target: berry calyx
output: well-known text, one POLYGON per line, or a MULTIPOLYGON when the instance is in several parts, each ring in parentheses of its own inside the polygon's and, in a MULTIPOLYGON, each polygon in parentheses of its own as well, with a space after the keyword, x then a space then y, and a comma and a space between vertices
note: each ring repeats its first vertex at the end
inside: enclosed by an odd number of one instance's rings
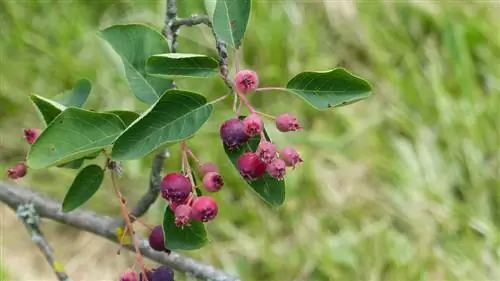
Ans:
POLYGON ((207 222, 214 219, 217 215, 218 211, 218 207, 216 201, 212 197, 206 196, 200 196, 194 200, 192 207, 191 213, 191 217, 196 220, 203 222, 207 222))
POLYGON ((285 162, 287 166, 296 168, 295 167, 295 166, 303 161, 297 151, 291 147, 285 147, 280 153, 280 158, 285 162))
POLYGON ((126 269, 125 271, 121 273, 119 280, 122 281, 138 281, 139 279, 138 273, 131 269, 126 269))
POLYGON ((281 159, 274 159, 267 167, 267 171, 270 176, 275 178, 279 180, 283 180, 286 173, 286 163, 281 159))
POLYGON ((249 180, 254 180, 264 175, 266 168, 266 163, 259 159, 259 157, 256 153, 250 152, 244 152, 238 159, 237 164, 237 168, 244 179, 249 180))
POLYGON ((263 129, 263 123, 260 117, 257 113, 253 113, 243 119, 244 130, 247 135, 251 137, 260 135, 263 129))
POLYGON ((274 144, 266 140, 261 140, 258 147, 256 151, 256 153, 261 160, 267 164, 271 163, 273 160, 277 158, 277 150, 274 144))
POLYGON ((220 130, 220 136, 224 143, 229 149, 233 149, 237 148, 243 144, 248 141, 249 137, 245 132, 245 130, 243 122, 237 118, 233 118, 226 121, 221 125, 220 130))
POLYGON ((284 113, 279 115, 276 119, 276 125, 277 129, 281 132, 285 132, 296 131, 302 129, 302 128, 298 122, 296 117, 288 113, 284 113))
POLYGON ((187 177, 179 173, 169 173, 162 179, 161 186, 161 194, 163 198, 172 202, 177 203, 181 203, 185 202, 188 198, 191 192, 192 188, 191 184, 187 177))
POLYGON ((27 167, 25 163, 21 162, 19 163, 17 163, 14 167, 10 168, 7 170, 7 174, 9 178, 15 180, 24 177, 27 173, 27 167))
POLYGON ((149 236, 148 242, 149 242, 150 247, 156 251, 165 252, 170 252, 169 250, 165 248, 164 241, 164 236, 163 229, 161 225, 158 225, 154 227, 149 236))
POLYGON ((218 168, 215 164, 211 162, 208 162, 201 165, 200 166, 200 172, 202 176, 210 172, 219 172, 218 168))
POLYGON ((34 128, 27 128, 29 129, 24 129, 24 137, 25 139, 30 145, 34 143, 39 136, 40 134, 40 129, 34 128))
POLYGON ((242 70, 236 73, 234 81, 236 90, 240 93, 245 94, 249 92, 252 92, 258 87, 259 83, 259 79, 257 73, 251 70, 242 70))
POLYGON ((183 204, 178 206, 177 206, 175 210, 175 222, 176 226, 181 227, 189 224, 189 222, 191 218, 191 209, 192 209, 189 205, 183 204))
POLYGON ((150 281, 174 281, 174 272, 171 268, 164 266, 160 266, 153 271, 151 275, 151 279, 148 280, 150 281))
POLYGON ((219 173, 215 172, 208 172, 203 178, 203 184, 206 190, 210 192, 215 192, 219 191, 224 184, 224 181, 222 177, 219 173))

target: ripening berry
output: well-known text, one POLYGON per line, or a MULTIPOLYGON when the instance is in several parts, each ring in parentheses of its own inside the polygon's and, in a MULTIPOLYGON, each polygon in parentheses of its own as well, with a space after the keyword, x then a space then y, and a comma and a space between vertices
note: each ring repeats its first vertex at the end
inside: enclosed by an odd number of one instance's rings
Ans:
POLYGON ((191 206, 184 204, 177 206, 175 210, 175 222, 176 226, 181 227, 189 224, 191 213, 191 206))
POLYGON ((179 173, 169 173, 162 179, 161 186, 161 194, 163 198, 172 202, 177 203, 181 203, 185 202, 188 198, 191 192, 192 188, 191 184, 187 177, 179 173))
POLYGON ((286 173, 286 166, 285 162, 281 159, 274 159, 267 167, 267 171, 270 176, 275 178, 282 181, 286 173))
POLYGON ((242 177, 247 180, 254 180, 264 175, 266 168, 266 163, 259 159, 258 154, 251 152, 244 152, 239 158, 237 162, 237 167, 242 177))
POLYGON ((221 125, 220 130, 220 136, 226 146, 230 149, 238 148, 240 146, 244 143, 248 141, 249 137, 245 132, 243 122, 237 118, 233 118, 226 121, 221 125))
POLYGON ((263 129, 263 123, 260 117, 257 113, 253 113, 243 119, 244 130, 247 135, 251 137, 260 135, 263 129))
POLYGON ((150 281, 174 281, 174 271, 170 268, 165 266, 161 266, 157 268, 152 272, 151 276, 152 278, 148 280, 150 281))
POLYGON ((258 149, 257 147, 256 153, 261 160, 267 164, 271 163, 273 160, 277 158, 277 150, 274 144, 268 141, 264 140, 262 140, 259 144, 258 149))
POLYGON ((276 119, 276 126, 279 131, 283 132, 296 131, 302 129, 295 116, 292 115, 288 113, 284 113, 279 115, 276 119))
POLYGON ((213 219, 217 216, 218 211, 218 207, 216 201, 212 197, 206 196, 200 196, 194 200, 192 207, 191 216, 195 220, 203 222, 207 222, 213 219))
POLYGON ((139 274, 133 270, 131 269, 126 269, 122 274, 121 272, 120 279, 118 280, 123 281, 138 281, 139 279, 139 274))
POLYGON ((29 129, 24 129, 24 137, 26 141, 30 144, 33 144, 39 136, 40 134, 40 129, 34 128, 27 128, 29 129))
POLYGON ((296 150, 290 147, 285 147, 280 153, 280 158, 285 162, 287 166, 291 167, 295 167, 295 166, 303 161, 300 156, 296 150))
POLYGON ((24 177, 27 173, 27 167, 25 163, 21 162, 19 163, 17 163, 14 167, 10 168, 7 170, 7 174, 9 178, 14 180, 17 179, 24 177))
POLYGON ((258 87, 259 81, 258 75, 254 71, 250 70, 242 70, 238 72, 237 72, 234 79, 236 90, 240 93, 247 94, 245 93, 252 92, 258 87))
POLYGON ((202 175, 203 176, 208 173, 211 172, 216 172, 218 173, 219 171, 217 167, 214 163, 210 162, 209 162, 202 164, 200 167, 200 172, 202 175))
POLYGON ((170 252, 165 248, 164 243, 164 234, 163 229, 161 225, 157 225, 159 226, 154 227, 150 234, 148 239, 150 247, 156 251, 165 252, 170 252))
POLYGON ((222 177, 219 173, 215 172, 208 172, 203 178, 203 184, 206 190, 210 192, 215 192, 219 191, 224 184, 224 181, 222 177))

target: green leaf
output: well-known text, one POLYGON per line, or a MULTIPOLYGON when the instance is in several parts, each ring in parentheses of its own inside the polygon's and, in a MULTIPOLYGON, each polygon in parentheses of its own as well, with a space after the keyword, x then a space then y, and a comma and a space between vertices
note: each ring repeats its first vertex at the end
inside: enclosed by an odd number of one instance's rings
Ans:
POLYGON ((104 176, 104 170, 99 166, 94 164, 87 166, 78 173, 68 191, 65 196, 62 204, 62 208, 63 212, 68 212, 73 210, 84 204, 86 202, 96 193, 100 186, 103 180, 104 176))
MULTIPOLYGON (((213 12, 213 17, 212 21, 214 30, 218 37, 228 44, 237 49, 241 44, 241 41, 245 33, 251 10, 251 0, 216 0, 215 8, 213 12)), ((212 8, 206 5, 208 10, 212 8)))
POLYGON ((78 159, 62 164, 56 166, 59 168, 78 169, 83 165, 84 161, 85 160, 96 159, 94 158, 98 157, 101 152, 102 151, 97 151, 95 152, 78 159))
POLYGON ((130 160, 142 157, 152 152, 156 149, 167 144, 179 142, 192 136, 202 127, 212 114, 213 106, 207 103, 206 98, 196 93, 180 90, 169 90, 153 105, 145 112, 120 135, 113 146, 112 155, 114 159, 121 160, 130 160))
POLYGON ((134 24, 126 25, 114 25, 99 32, 100 36, 109 43, 114 50, 121 58, 124 65, 126 77, 133 93, 138 99, 146 103, 151 104, 155 102, 166 90, 172 88, 172 81, 164 79, 148 76, 145 70, 147 59, 154 54, 169 53, 168 43, 158 31, 144 25, 134 24))
POLYGON ((204 224, 201 222, 193 220, 191 221, 189 226, 179 227, 175 226, 175 215, 167 205, 165 208, 163 220, 163 230, 165 234, 165 248, 172 250, 194 250, 198 249, 202 247, 208 243, 207 235, 204 224))
POLYGON ((111 113, 117 115, 122 121, 126 127, 128 126, 136 120, 140 115, 137 113, 132 111, 120 110, 114 110, 112 111, 106 111, 107 113, 111 113))
POLYGON ((69 107, 73 106, 76 107, 83 107, 91 91, 92 86, 90 81, 87 79, 81 79, 75 84, 74 88, 68 91, 62 93, 54 97, 53 100, 58 102, 63 105, 69 107))
POLYGON ((124 130, 124 125, 118 116, 108 113, 98 113, 78 108, 70 107, 64 111, 53 120, 46 129, 42 131, 38 139, 30 148, 27 158, 27 165, 34 169, 45 168, 62 164, 78 159, 105 148, 109 147, 120 133, 124 130))
MULTIPOLYGON (((285 180, 280 181, 272 177, 266 173, 263 177, 253 181, 245 180, 242 178, 264 201, 272 206, 279 206, 283 204, 285 199, 285 180)), ((248 152, 255 152, 261 139, 260 136, 250 138, 248 142, 239 148, 237 149, 230 150, 223 144, 224 149, 226 154, 233 165, 237 169, 236 167, 238 159, 243 153, 248 152)), ((264 132, 266 139, 270 141, 270 139, 265 129, 264 128, 264 132)), ((239 117, 243 119, 244 115, 239 117)))
POLYGON ((172 53, 168 54, 164 54, 154 55, 149 58, 147 62, 146 69, 147 73, 152 76, 165 78, 181 76, 188 77, 209 77, 218 74, 218 62, 214 58, 202 55, 194 54, 189 54, 172 53))
POLYGON ((359 77, 355 76, 343 68, 337 68, 329 71, 305 72, 300 73, 291 79, 286 85, 286 89, 296 94, 315 108, 321 110, 347 105, 367 98, 371 95, 372 87, 368 82, 359 77))
POLYGON ((37 112, 46 125, 50 124, 62 111, 66 109, 66 107, 56 102, 38 95, 34 94, 30 94, 29 97, 32 102, 37 110, 37 112))

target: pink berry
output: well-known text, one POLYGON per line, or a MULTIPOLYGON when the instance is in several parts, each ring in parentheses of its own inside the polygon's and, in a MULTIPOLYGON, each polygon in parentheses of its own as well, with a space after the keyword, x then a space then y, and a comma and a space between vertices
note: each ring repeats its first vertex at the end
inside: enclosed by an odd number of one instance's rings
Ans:
POLYGON ((251 137, 260 135, 262 131, 263 127, 263 123, 261 119, 258 114, 254 113, 253 113, 248 116, 244 118, 242 122, 243 122, 244 128, 246 134, 251 137))
POLYGON ((131 269, 126 269, 120 276, 120 281, 138 281, 139 279, 137 272, 131 269))
POLYGON ((34 128, 27 128, 29 129, 24 129, 24 137, 29 144, 33 144, 39 136, 40 134, 40 129, 34 128))
POLYGON ((258 76, 255 71, 249 70, 243 70, 236 73, 234 81, 235 83, 236 90, 240 93, 246 94, 246 93, 254 91, 258 86, 259 82, 259 80, 258 76))
POLYGON ((206 190, 211 192, 215 192, 219 191, 224 184, 224 181, 222 177, 219 173, 215 172, 208 172, 203 178, 203 184, 206 190))
POLYGON ((259 159, 258 154, 251 152, 244 152, 239 158, 237 162, 237 167, 242 177, 247 180, 254 180, 264 175, 267 166, 266 163, 259 159))
POLYGON ((161 194, 163 198, 172 202, 177 203, 181 203, 185 202, 191 193, 192 187, 188 179, 183 175, 179 173, 170 173, 165 176, 162 180, 161 185, 161 194))
POLYGON ((203 222, 207 222, 214 219, 217 215, 218 211, 218 207, 216 201, 212 197, 206 196, 200 196, 194 200, 192 207, 191 216, 195 220, 203 222))
POLYGON ((286 147, 281 151, 280 156, 280 158, 285 162, 287 166, 291 167, 295 167, 295 166, 303 161, 300 156, 296 150, 290 147, 286 147))
POLYGON ((218 168, 215 164, 211 162, 209 162, 202 164, 200 167, 200 172, 203 176, 208 173, 211 172, 219 172, 218 168))
POLYGON ((175 210, 175 224, 179 227, 181 227, 189 224, 191 213, 191 206, 184 204, 177 206, 177 208, 175 210))
POLYGON ((220 136, 226 146, 230 149, 234 149, 239 147, 243 144, 248 141, 249 137, 245 132, 245 127, 242 121, 237 118, 233 118, 226 121, 221 125, 220 130, 220 136))
POLYGON ((277 150, 274 144, 268 141, 264 140, 262 140, 259 144, 258 149, 257 147, 256 153, 261 160, 267 164, 271 163, 273 160, 277 158, 277 150))
POLYGON ((292 115, 288 113, 284 113, 279 115, 276 119, 276 126, 279 131, 283 132, 296 131, 302 129, 295 116, 292 115))
POLYGON ((169 250, 165 248, 164 243, 164 234, 163 229, 161 225, 156 225, 158 226, 154 227, 149 236, 148 242, 149 242, 150 247, 156 251, 165 252, 170 252, 169 250))
POLYGON ((286 166, 285 162, 281 159, 274 159, 267 167, 267 171, 270 176, 275 178, 282 181, 286 173, 286 166))
POLYGON ((27 173, 27 166, 22 162, 18 163, 13 167, 7 170, 7 174, 9 178, 14 180, 17 179, 24 177, 27 173))

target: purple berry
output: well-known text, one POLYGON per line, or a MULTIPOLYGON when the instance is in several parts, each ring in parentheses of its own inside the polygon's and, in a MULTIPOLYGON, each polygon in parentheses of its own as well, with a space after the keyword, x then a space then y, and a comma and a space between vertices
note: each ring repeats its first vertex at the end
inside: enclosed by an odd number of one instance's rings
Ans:
POLYGON ((161 266, 157 268, 152 272, 151 276, 152 278, 148 280, 150 281, 174 281, 174 273, 172 269, 168 267, 164 266, 161 266))
POLYGON ((284 113, 279 115, 276 119, 276 126, 279 131, 282 132, 296 131, 302 129, 297 120, 296 117, 288 113, 284 113))
POLYGON ((189 205, 183 204, 178 206, 177 206, 175 210, 175 222, 176 226, 181 227, 189 224, 191 213, 191 209, 192 209, 189 205))
POLYGON ((203 176, 208 173, 211 172, 219 172, 218 168, 215 164, 211 162, 209 162, 202 164, 200 167, 200 172, 203 176))
POLYGON ((256 153, 261 160, 267 164, 271 163, 273 160, 277 158, 277 150, 274 144, 268 141, 264 140, 262 140, 259 144, 258 149, 257 147, 256 153))
POLYGON ((17 163, 14 167, 10 168, 7 170, 7 174, 9 178, 15 180, 24 177, 27 173, 27 167, 25 163, 21 162, 19 163, 17 163))
MULTIPOLYGON (((153 275, 153 271, 151 270, 146 270, 146 275, 147 281, 152 281, 153 275)), ((146 281, 145 277, 144 279, 144 274, 145 273, 141 272, 139 274, 139 281, 146 281)))
POLYGON ((286 166, 285 162, 281 159, 274 159, 267 167, 267 171, 270 176, 275 178, 282 181, 286 173, 286 166))
POLYGON ((191 217, 196 220, 203 222, 207 222, 214 219, 217 215, 218 211, 218 207, 216 201, 212 197, 206 196, 200 196, 193 201, 192 208, 191 217))
POLYGON ((166 249, 164 245, 164 236, 163 229, 161 225, 157 225, 159 226, 154 227, 150 234, 148 239, 150 247, 156 251, 164 252, 168 252, 170 251, 166 249))
POLYGON ((203 184, 206 190, 210 192, 215 192, 219 191, 224 184, 224 181, 222 177, 219 173, 215 172, 208 172, 203 178, 203 184))
POLYGON ((261 119, 257 113, 253 113, 248 116, 244 118, 242 122, 243 122, 244 128, 246 134, 251 137, 260 135, 263 129, 263 123, 261 119))
POLYGON ((220 130, 220 136, 225 144, 229 149, 233 149, 237 148, 243 144, 248 141, 249 137, 245 132, 245 130, 243 122, 237 118, 233 118, 226 121, 221 125, 220 130))
POLYGON ((266 168, 266 163, 259 159, 258 154, 251 152, 244 152, 239 158, 237 162, 237 167, 242 177, 247 180, 254 180, 264 175, 266 168))
POLYGON ((24 129, 24 137, 26 141, 30 144, 33 144, 39 136, 40 134, 40 129, 34 128, 27 128, 29 129, 24 129))
POLYGON ((179 173, 170 173, 165 176, 162 180, 161 185, 161 194, 163 198, 172 202, 177 203, 182 203, 186 201, 192 191, 192 187, 190 181, 183 175, 179 173))
POLYGON ((237 71, 234 81, 236 89, 239 93, 247 94, 246 93, 254 91, 258 86, 259 84, 259 80, 258 76, 255 71, 249 70, 242 70, 238 72, 237 71))
POLYGON ((294 149, 290 147, 286 147, 281 151, 280 156, 280 158, 285 162, 287 166, 291 167, 295 167, 295 166, 303 161, 300 156, 295 149, 294 149))

